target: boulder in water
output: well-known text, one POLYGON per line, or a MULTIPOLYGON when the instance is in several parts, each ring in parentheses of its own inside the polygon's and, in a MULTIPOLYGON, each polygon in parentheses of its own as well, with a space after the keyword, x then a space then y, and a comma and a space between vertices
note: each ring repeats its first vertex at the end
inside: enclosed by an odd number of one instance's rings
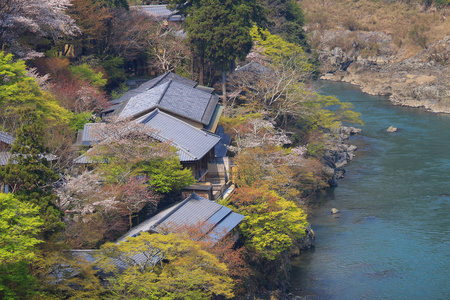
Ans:
POLYGON ((391 126, 385 131, 390 132, 397 132, 398 130, 398 128, 391 126))
POLYGON ((339 210, 335 208, 332 208, 331 211, 332 214, 336 214, 339 213, 339 210))

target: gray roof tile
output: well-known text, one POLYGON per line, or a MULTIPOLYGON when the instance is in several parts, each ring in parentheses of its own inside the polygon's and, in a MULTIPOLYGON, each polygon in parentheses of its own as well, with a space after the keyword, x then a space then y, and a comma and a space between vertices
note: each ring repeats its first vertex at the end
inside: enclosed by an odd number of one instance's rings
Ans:
MULTIPOLYGON (((12 155, 10 152, 6 152, 0 152, 0 166, 3 166, 7 164, 12 155)), ((38 154, 41 158, 44 157, 49 161, 54 161, 58 159, 59 158, 55 155, 51 154, 41 155, 43 154, 38 154)), ((17 161, 13 161, 14 164, 18 162, 17 161)))
POLYGON ((192 120, 208 125, 214 113, 218 101, 218 97, 212 93, 212 89, 198 88, 196 82, 176 74, 169 72, 146 82, 137 88, 127 92, 118 99, 114 100, 114 104, 122 103, 121 105, 110 108, 104 112, 109 112, 115 110, 114 115, 121 117, 137 117, 151 110, 156 107, 192 120))
POLYGON ((166 111, 195 121, 203 124, 208 125, 214 113, 218 101, 218 97, 209 93, 192 87, 171 79, 164 83, 147 90, 141 92, 130 97, 127 101, 123 103, 123 107, 117 110, 116 115, 123 118, 134 117, 138 117, 154 108, 159 108, 166 111))
POLYGON ((177 12, 175 11, 173 11, 167 8, 167 5, 138 5, 140 6, 136 6, 136 7, 141 9, 158 17, 163 18, 167 18, 177 12))
POLYGON ((84 145, 89 146, 94 144, 104 139, 105 138, 104 134, 103 129, 106 124, 107 123, 86 123, 83 130, 81 144, 84 145))
POLYGON ((194 193, 189 197, 181 202, 165 210, 145 221, 131 230, 117 241, 121 241, 129 237, 138 235, 142 231, 148 231, 153 230, 158 231, 158 227, 173 226, 194 225, 199 222, 205 224, 205 226, 213 226, 212 230, 206 234, 216 242, 223 237, 243 220, 245 216, 233 212, 228 208, 212 201, 201 197, 194 193))
POLYGON ((171 72, 168 72, 164 74, 147 81, 142 84, 137 88, 129 90, 123 95, 117 99, 112 101, 113 105, 114 104, 122 103, 139 94, 155 87, 162 84, 166 83, 170 80, 179 82, 191 87, 196 87, 197 83, 182 76, 175 74, 171 72))
POLYGON ((0 152, 0 166, 3 166, 7 164, 9 160, 9 159, 11 156, 10 152, 0 152))
MULTIPOLYGON (((156 108, 155 110, 135 120, 149 126, 149 134, 156 139, 162 142, 170 141, 174 147, 178 149, 177 153, 181 162, 194 162, 199 160, 209 152, 220 141, 220 137, 211 133, 197 128, 183 121, 163 112, 156 108)), ((105 138, 103 128, 106 123, 89 123, 85 125, 82 136, 82 145, 92 145, 104 139, 105 138)), ((90 159, 84 156, 81 156, 75 159, 74 163, 93 163, 90 159)))
POLYGON ((163 142, 166 141, 171 141, 172 145, 177 148, 180 161, 185 162, 191 162, 199 160, 209 152, 220 141, 220 137, 211 133, 197 128, 157 109, 154 110, 154 111, 136 120, 136 121, 147 125, 152 128, 152 135, 157 139, 163 142), (153 133, 156 129, 157 134, 153 133))
POLYGON ((11 134, 1 131, 0 132, 0 141, 5 143, 11 145, 13 144, 15 139, 11 134))

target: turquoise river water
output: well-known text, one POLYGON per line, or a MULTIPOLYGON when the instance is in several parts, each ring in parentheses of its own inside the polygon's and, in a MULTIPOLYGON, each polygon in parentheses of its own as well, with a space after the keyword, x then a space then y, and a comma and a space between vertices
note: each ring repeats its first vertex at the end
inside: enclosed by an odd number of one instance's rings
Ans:
POLYGON ((321 93, 335 95, 343 101, 352 102, 365 123, 361 134, 351 138, 348 142, 358 146, 357 157, 348 165, 346 177, 338 182, 339 186, 318 197, 316 205, 310 213, 310 222, 316 234, 315 249, 308 251, 293 260, 291 287, 294 294, 312 299, 450 299, 450 115, 428 113, 421 109, 392 106, 385 98, 364 94, 356 87, 343 83, 319 82, 321 93), (386 130, 390 125, 400 128, 398 132, 389 134, 386 130), (341 211, 338 215, 331 215, 330 210, 333 206, 341 211))

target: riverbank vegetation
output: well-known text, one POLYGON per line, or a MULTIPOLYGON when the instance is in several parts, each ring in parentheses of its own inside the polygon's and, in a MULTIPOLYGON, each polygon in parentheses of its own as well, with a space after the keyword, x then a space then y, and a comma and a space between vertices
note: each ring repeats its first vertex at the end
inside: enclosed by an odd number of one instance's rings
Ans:
POLYGON ((298 253, 308 228, 303 199, 328 186, 332 175, 325 172, 321 159, 330 140, 337 136, 341 122, 360 122, 358 115, 351 111, 351 106, 333 97, 326 97, 315 92, 310 82, 318 71, 305 38, 303 12, 294 1, 237 1, 225 7, 221 1, 169 1, 187 18, 184 27, 179 24, 164 25, 121 0, 33 1, 30 7, 20 0, 7 0, 0 10, 0 42, 4 51, 0 53, 0 130, 11 137, 8 163, 0 167, 0 184, 11 194, 0 194, 1 219, 0 254, 0 299, 120 299, 141 298, 194 299, 254 297, 263 292, 277 289, 286 290, 290 255, 298 253), (124 128, 121 120, 107 123, 102 130, 108 138, 89 149, 74 150, 77 132, 85 123, 99 121, 101 112, 128 88, 124 83, 127 79, 173 71, 206 84, 216 84, 225 111, 220 123, 233 138, 229 150, 235 165, 233 175, 235 193, 221 203, 246 216, 239 228, 241 239, 237 244, 232 238, 213 242, 200 239, 199 226, 178 229, 176 233, 164 235, 144 234, 121 243, 112 243, 128 229, 142 221, 140 217, 153 215, 158 208, 178 200, 182 188, 195 182, 190 171, 182 168, 176 152, 169 142, 158 142, 138 126, 124 128), (92 163, 89 168, 73 177, 73 159, 81 154, 92 163), (76 256, 70 249, 96 249, 93 256, 76 256), (105 287, 96 276, 103 272, 111 272, 105 287), (258 70, 235 68, 235 62, 243 66, 252 61, 258 70), (135 260, 137 254, 150 254, 144 262, 135 260), (94 259, 103 268, 101 273, 92 268, 94 259), (19 233, 21 243, 13 241, 19 233), (9 234, 12 225, 18 230, 9 234))

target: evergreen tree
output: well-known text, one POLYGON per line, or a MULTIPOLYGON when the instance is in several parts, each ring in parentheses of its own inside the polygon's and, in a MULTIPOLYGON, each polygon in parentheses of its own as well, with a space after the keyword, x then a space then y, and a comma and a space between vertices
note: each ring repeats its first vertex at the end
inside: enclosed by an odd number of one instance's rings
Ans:
POLYGON ((252 40, 250 35, 250 31, 253 22, 261 23, 264 17, 264 11, 261 5, 255 0, 193 0, 189 1, 177 0, 172 0, 170 3, 182 13, 187 15, 185 25, 192 52, 197 58, 199 66, 199 82, 203 84, 203 80, 205 62, 211 62, 222 70, 223 78, 228 68, 228 64, 232 63, 238 58, 243 60, 252 47, 252 40))
POLYGON ((19 110, 20 120, 21 125, 16 132, 16 138, 11 150, 11 157, 7 165, 0 167, 0 181, 9 186, 11 190, 20 201, 33 203, 39 206, 41 216, 44 221, 43 230, 43 235, 47 238, 52 234, 63 228, 64 224, 60 220, 61 212, 54 203, 56 196, 51 193, 52 184, 58 177, 50 167, 46 157, 48 154, 44 145, 44 125, 42 119, 38 118, 36 111, 34 109, 25 107, 19 110))

